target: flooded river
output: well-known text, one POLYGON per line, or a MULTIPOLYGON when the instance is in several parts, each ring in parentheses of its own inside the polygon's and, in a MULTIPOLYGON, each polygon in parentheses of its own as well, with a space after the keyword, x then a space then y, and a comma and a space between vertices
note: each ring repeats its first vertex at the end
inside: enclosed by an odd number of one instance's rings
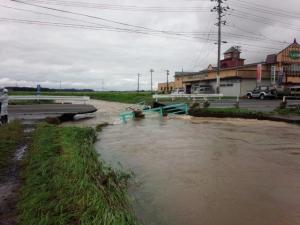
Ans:
POLYGON ((101 154, 103 159, 111 163, 116 167, 120 166, 135 173, 135 181, 130 189, 130 193, 134 200, 134 208, 141 223, 148 225, 300 225, 300 126, 265 121, 245 120, 227 120, 190 118, 182 119, 161 119, 153 118, 121 125, 116 125, 105 128, 100 135, 100 140, 96 145, 97 151, 101 154))

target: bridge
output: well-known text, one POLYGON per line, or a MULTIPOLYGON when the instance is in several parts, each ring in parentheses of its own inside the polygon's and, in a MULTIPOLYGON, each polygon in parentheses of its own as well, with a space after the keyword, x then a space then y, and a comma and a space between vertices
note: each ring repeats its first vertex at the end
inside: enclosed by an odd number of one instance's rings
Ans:
POLYGON ((87 114, 96 112, 98 110, 93 106, 86 103, 91 99, 85 96, 41 96, 37 95, 37 96, 31 95, 33 96, 9 96, 9 101, 18 101, 35 100, 37 101, 48 100, 62 103, 60 104, 56 103, 50 104, 33 104, 9 105, 8 107, 9 117, 15 119, 44 119, 48 117, 58 117, 63 121, 68 120, 72 120, 75 115, 83 114, 87 114), (77 103, 79 102, 82 104, 70 104, 71 103, 77 103), (66 105, 65 103, 70 103, 66 105))
POLYGON ((37 95, 11 95, 13 96, 9 96, 9 101, 24 101, 28 100, 41 101, 45 101, 45 100, 49 101, 53 101, 62 103, 62 104, 66 102, 81 102, 85 104, 90 100, 90 97, 86 96, 55 96, 37 95))

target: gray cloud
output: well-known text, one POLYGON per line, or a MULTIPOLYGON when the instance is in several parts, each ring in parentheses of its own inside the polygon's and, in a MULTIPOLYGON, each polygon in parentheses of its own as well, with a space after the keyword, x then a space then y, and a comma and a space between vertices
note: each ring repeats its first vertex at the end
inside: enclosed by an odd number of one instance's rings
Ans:
MULTIPOLYGON (((106 90, 136 90, 137 73, 141 73, 141 85, 143 89, 150 89, 150 68, 155 69, 154 78, 154 84, 166 81, 165 70, 169 69, 172 73, 179 70, 192 70, 196 71, 204 68, 209 64, 216 64, 216 47, 214 43, 215 35, 210 35, 208 42, 208 35, 204 35, 201 39, 181 40, 187 38, 164 35, 147 35, 124 33, 98 30, 100 31, 12 23, 1 21, 0 26, 0 72, 0 85, 19 85, 34 86, 38 83, 48 87, 59 87, 60 80, 63 87, 89 88, 101 89, 103 80, 106 90)), ((165 30, 191 32, 216 32, 216 15, 209 12, 171 13, 115 11, 69 7, 51 6, 64 9, 112 19, 140 26, 150 27, 159 30, 165 30)), ((243 50, 242 56, 249 62, 260 61, 264 60, 267 54, 273 53, 285 46, 284 44, 262 40, 258 41, 248 40, 247 36, 252 36, 256 34, 261 37, 289 42, 299 35, 300 31, 285 29, 277 21, 272 25, 247 20, 227 15, 228 26, 224 27, 224 32, 245 35, 245 38, 223 37, 228 43, 223 46, 223 51, 235 44, 241 45, 243 50), (258 46, 270 47, 272 49, 260 48, 258 46), (236 25, 239 29, 231 27, 236 25)), ((172 2, 155 0, 149 1, 134 0, 120 1, 115 0, 106 3, 113 4, 170 7, 190 7, 195 6, 202 7, 210 7, 213 5, 208 1, 197 1, 177 0, 172 2)), ((55 22, 83 24, 83 22, 69 20, 14 10, 0 7, 1 17, 19 19, 35 20, 55 22)), ((8 0, 1 0, 0 4, 89 21, 96 23, 113 25, 106 22, 49 11, 12 2, 8 0)), ((293 0, 280 1, 274 0, 271 7, 294 11, 299 8, 300 2, 293 0)), ((275 20, 283 19, 277 15, 264 14, 242 8, 233 0, 227 1, 233 10, 245 11, 275 20)), ((299 19, 285 18, 284 22, 299 27, 299 19)), ((252 3, 270 5, 270 1, 264 0, 251 0, 252 3)), ((89 2, 104 3, 97 0, 89 2)), ((120 24, 112 26, 122 27, 120 24)))

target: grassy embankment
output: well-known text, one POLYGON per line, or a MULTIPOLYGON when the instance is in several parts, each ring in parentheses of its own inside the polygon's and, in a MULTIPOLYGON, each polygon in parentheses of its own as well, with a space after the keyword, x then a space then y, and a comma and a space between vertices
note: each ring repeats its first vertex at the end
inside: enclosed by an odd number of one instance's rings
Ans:
POLYGON ((15 101, 11 101, 10 100, 9 105, 27 105, 42 104, 52 104, 55 102, 51 100, 38 100, 40 101, 36 100, 13 100, 15 101))
POLYGON ((59 127, 45 124, 40 124, 37 129, 34 136, 32 147, 28 154, 25 165, 25 170, 22 176, 24 180, 21 190, 21 199, 19 204, 20 218, 20 224, 25 225, 40 224, 47 225, 58 224, 63 225, 76 224, 119 225, 136 224, 135 218, 129 206, 129 201, 127 195, 127 181, 130 175, 111 169, 98 160, 98 156, 92 146, 95 139, 95 131, 90 128, 59 127))
MULTIPOLYGON (((43 92, 42 95, 66 96, 88 96, 92 99, 109 101, 116 102, 135 104, 144 101, 148 104, 152 102, 152 96, 150 92, 138 92, 140 93, 134 92, 43 92)), ((35 95, 35 93, 33 92, 11 92, 8 94, 13 95, 35 95)))
POLYGON ((300 116, 300 109, 278 109, 274 112, 280 115, 291 115, 300 116))
POLYGON ((7 168, 11 162, 10 158, 11 159, 17 148, 20 144, 22 140, 23 135, 23 131, 21 123, 19 121, 15 121, 7 125, 3 126, 0 127, 0 172, 7 168))

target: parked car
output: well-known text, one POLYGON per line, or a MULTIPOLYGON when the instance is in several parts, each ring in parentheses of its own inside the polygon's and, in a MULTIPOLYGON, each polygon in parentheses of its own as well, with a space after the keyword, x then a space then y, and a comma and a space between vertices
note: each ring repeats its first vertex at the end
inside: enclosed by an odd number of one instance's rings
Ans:
POLYGON ((255 98, 263 100, 268 98, 271 99, 277 98, 277 92, 275 88, 267 86, 261 86, 254 89, 255 90, 249 91, 246 95, 249 100, 250 99, 255 98))
POLYGON ((185 94, 185 90, 180 88, 181 89, 176 89, 175 91, 170 94, 174 95, 178 95, 185 94))
POLYGON ((211 86, 201 86, 194 88, 194 89, 192 93, 195 94, 210 94, 214 93, 214 92, 211 86))

